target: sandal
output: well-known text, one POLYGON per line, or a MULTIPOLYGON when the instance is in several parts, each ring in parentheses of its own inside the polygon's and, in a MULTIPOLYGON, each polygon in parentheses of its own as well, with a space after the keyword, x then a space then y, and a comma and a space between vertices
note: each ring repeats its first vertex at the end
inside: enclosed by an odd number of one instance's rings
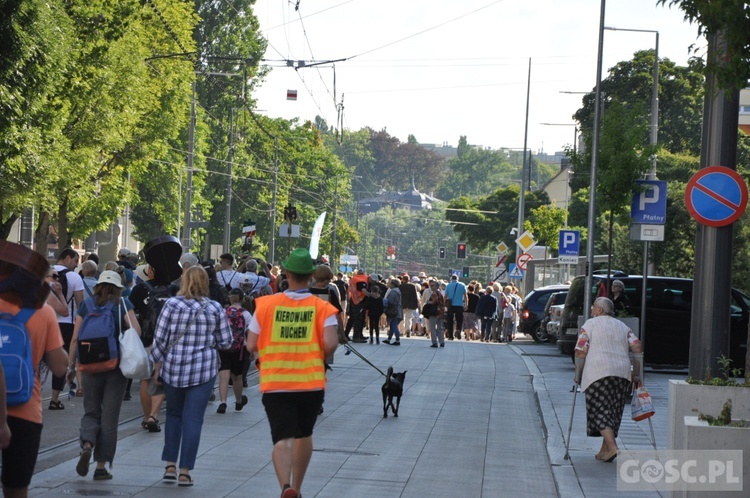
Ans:
POLYGON ((165 471, 163 476, 163 480, 168 481, 176 481, 177 479, 177 472, 176 465, 169 465, 165 466, 165 471))
POLYGON ((182 486, 184 487, 189 486, 193 486, 193 481, 190 475, 185 473, 180 473, 179 476, 178 482, 178 486, 182 486), (185 480, 182 479, 184 478, 185 480))
POLYGON ((84 477, 88 474, 92 451, 92 447, 83 447, 80 454, 78 464, 77 462, 76 471, 78 475, 84 477))
POLYGON ((141 425, 142 429, 147 430, 148 428, 148 424, 147 419, 144 419, 141 423, 141 425))
POLYGON ((62 410, 65 408, 61 401, 50 401, 50 403, 48 409, 51 410, 62 410))
POLYGON ((160 428, 158 419, 152 416, 149 416, 146 422, 147 427, 148 431, 152 433, 156 433, 161 432, 161 428, 160 428))
POLYGON ((108 472, 106 468, 96 468, 93 477, 94 480, 109 480, 113 478, 112 474, 108 472))
POLYGON ((78 397, 83 397, 83 393, 82 389, 78 389, 75 394, 77 398, 78 397))

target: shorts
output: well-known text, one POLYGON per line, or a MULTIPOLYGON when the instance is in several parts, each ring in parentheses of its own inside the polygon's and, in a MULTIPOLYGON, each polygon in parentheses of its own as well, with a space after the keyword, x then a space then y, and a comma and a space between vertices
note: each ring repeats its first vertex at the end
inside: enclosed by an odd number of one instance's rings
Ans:
POLYGON ((4 487, 14 489, 28 488, 33 475, 41 439, 42 425, 16 417, 8 416, 6 420, 12 434, 10 445, 2 451, 2 471, 0 479, 4 487))
POLYGON ((315 423, 324 399, 324 390, 317 391, 283 392, 264 393, 262 399, 271 429, 272 441, 275 445, 279 440, 294 438, 304 438, 312 436, 315 423))
MULTIPOLYGON (((240 350, 237 351, 219 351, 220 364, 219 371, 231 370, 230 371, 232 375, 243 375, 245 363, 244 358, 240 360, 240 350)), ((245 352, 245 356, 249 355, 245 352)))

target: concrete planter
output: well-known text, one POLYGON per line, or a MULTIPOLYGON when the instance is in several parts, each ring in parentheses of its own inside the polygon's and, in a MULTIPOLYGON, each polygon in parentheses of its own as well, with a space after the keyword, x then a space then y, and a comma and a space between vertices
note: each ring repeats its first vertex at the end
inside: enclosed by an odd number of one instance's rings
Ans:
MULTIPOLYGON (((699 412, 709 415, 718 416, 724 404, 728 399, 732 399, 732 418, 739 420, 750 420, 750 388, 741 387, 695 385, 679 380, 669 380, 669 395, 668 424, 669 436, 668 440, 670 449, 685 449, 686 434, 684 421, 685 417, 697 417, 699 412)), ((750 430, 746 430, 749 435, 750 430)))
MULTIPOLYGON (((684 416, 683 424, 685 436, 683 450, 747 450, 750 446, 750 427, 710 426, 707 422, 699 420, 697 416, 684 416)), ((742 469, 735 469, 736 476, 741 472, 744 491, 733 492, 716 492, 715 496, 728 497, 747 497, 747 480, 750 475, 750 458, 742 458, 742 469)), ((693 497, 706 496, 707 492, 682 492, 671 493, 673 497, 693 497)), ((719 387, 717 386, 701 386, 705 387, 719 387)))

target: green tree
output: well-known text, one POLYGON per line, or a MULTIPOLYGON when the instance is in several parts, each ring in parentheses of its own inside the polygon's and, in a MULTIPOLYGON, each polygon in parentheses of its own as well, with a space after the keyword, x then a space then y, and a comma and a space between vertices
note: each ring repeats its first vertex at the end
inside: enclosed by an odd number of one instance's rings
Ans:
MULTIPOLYGON (((670 152, 679 153, 683 152, 698 153, 700 149, 703 94, 702 60, 698 58, 691 58, 686 66, 679 66, 667 58, 659 58, 659 123, 657 143, 670 152)), ((604 111, 613 103, 617 102, 640 106, 640 121, 650 123, 651 117, 650 99, 652 94, 654 50, 637 51, 631 60, 620 62, 608 70, 608 75, 601 82, 601 93, 604 111)), ((593 124, 595 92, 584 95, 581 108, 574 114, 574 119, 579 122, 585 136, 590 137, 593 124)), ((643 146, 649 143, 649 134, 645 134, 642 138, 643 146)))
MULTIPOLYGON (((515 185, 498 189, 489 195, 475 200, 468 197, 458 197, 449 202, 446 212, 446 220, 455 224, 454 229, 461 239, 471 246, 483 248, 489 245, 493 247, 503 240, 513 248, 515 236, 510 234, 511 228, 517 228, 519 197, 520 192, 518 186, 515 185)), ((529 213, 534 209, 550 203, 547 193, 542 190, 525 193, 524 200, 524 212, 529 213)))
POLYGON ((529 230, 533 233, 537 243, 545 246, 543 275, 546 275, 546 261, 548 257, 547 248, 556 251, 559 249, 559 231, 564 228, 567 213, 564 209, 558 208, 551 205, 543 205, 531 210, 529 219, 524 221, 524 229, 529 230))
POLYGON ((498 188, 520 182, 520 166, 522 159, 522 153, 503 149, 496 151, 469 147, 466 142, 466 137, 462 136, 459 142, 457 157, 448 160, 448 173, 437 194, 439 198, 449 200, 464 195, 477 198, 488 195, 498 188))
POLYGON ((750 77, 750 11, 745 0, 656 0, 660 4, 678 5, 685 13, 685 20, 698 24, 698 35, 706 35, 724 32, 727 45, 727 57, 719 64, 715 61, 707 61, 706 68, 706 76, 715 75, 720 87, 738 89, 745 88, 750 77))
POLYGON ((22 210, 35 204, 41 212, 50 212, 57 204, 56 199, 49 194, 52 186, 59 176, 59 172, 54 166, 56 156, 67 147, 67 138, 63 129, 67 108, 56 96, 64 84, 64 76, 74 41, 72 24, 63 11, 59 2, 35 0, 21 1, 8 0, 0 2, 0 44, 4 53, 0 60, 0 177, 4 178, 0 200, 0 239, 6 239, 12 226, 19 217, 22 210))

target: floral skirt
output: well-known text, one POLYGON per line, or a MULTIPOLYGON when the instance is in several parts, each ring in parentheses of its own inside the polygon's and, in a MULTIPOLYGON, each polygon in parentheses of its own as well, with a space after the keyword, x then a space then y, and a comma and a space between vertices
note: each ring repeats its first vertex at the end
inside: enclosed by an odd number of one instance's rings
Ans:
POLYGON ((587 435, 591 437, 601 437, 601 430, 608 428, 613 430, 615 437, 617 437, 625 405, 626 397, 629 392, 631 383, 629 380, 619 377, 610 376, 598 380, 589 385, 585 391, 587 418, 587 435))

